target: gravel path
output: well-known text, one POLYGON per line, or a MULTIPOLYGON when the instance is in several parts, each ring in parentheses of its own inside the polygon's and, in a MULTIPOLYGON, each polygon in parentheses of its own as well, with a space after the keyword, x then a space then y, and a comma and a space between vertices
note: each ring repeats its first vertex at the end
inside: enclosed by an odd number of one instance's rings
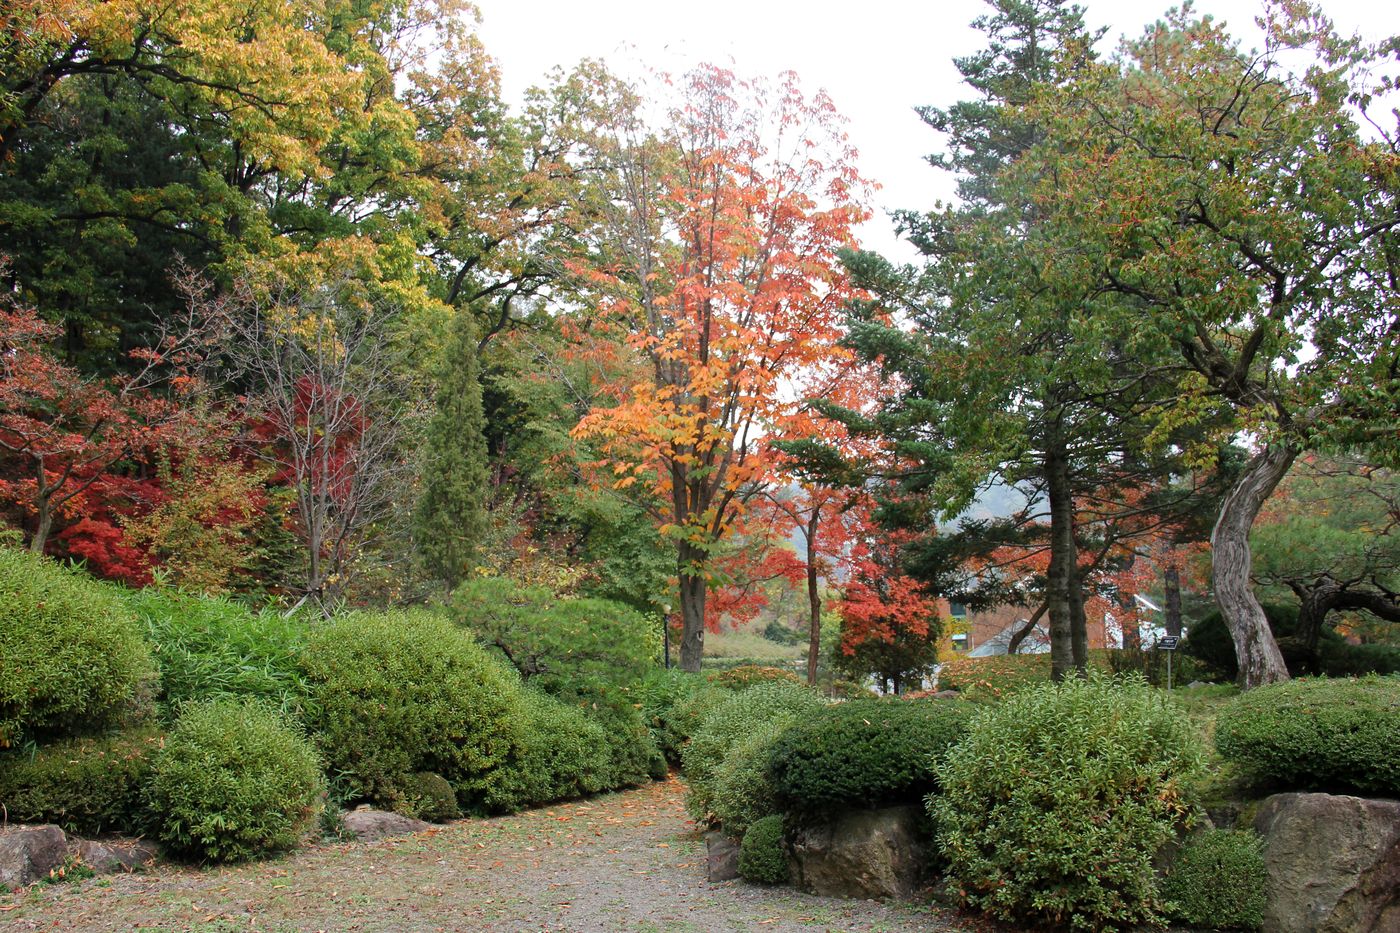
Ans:
POLYGON ((380 931, 552 931, 655 933, 662 931, 881 931, 885 933, 969 933, 986 927, 931 905, 849 901, 803 895, 786 888, 761 888, 737 881, 714 884, 705 881, 704 844, 683 810, 684 784, 674 779, 626 792, 497 819, 459 821, 418 835, 373 843, 315 844, 279 860, 231 868, 199 870, 167 866, 151 872, 34 888, 26 894, 0 896, 0 930, 380 931))

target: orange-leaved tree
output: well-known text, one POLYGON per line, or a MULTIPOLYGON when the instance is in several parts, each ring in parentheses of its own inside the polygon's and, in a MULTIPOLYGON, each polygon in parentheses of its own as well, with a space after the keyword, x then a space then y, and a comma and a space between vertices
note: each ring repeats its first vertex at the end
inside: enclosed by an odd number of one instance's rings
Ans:
POLYGON ((663 506, 657 515, 660 533, 675 543, 682 633, 681 667, 700 669, 710 558, 748 502, 771 481, 776 454, 768 444, 771 432, 801 404, 805 377, 839 353, 840 315, 851 290, 837 253, 853 243, 853 226, 868 214, 861 201, 865 191, 836 112, 825 94, 807 98, 790 73, 774 88, 742 80, 720 68, 701 67, 673 84, 679 100, 658 130, 648 128, 639 98, 619 108, 613 125, 600 127, 594 145, 601 194, 586 204, 593 253, 576 267, 599 333, 612 328, 643 362, 638 377, 610 387, 611 404, 593 407, 576 430, 595 444, 615 486, 650 483, 663 506))

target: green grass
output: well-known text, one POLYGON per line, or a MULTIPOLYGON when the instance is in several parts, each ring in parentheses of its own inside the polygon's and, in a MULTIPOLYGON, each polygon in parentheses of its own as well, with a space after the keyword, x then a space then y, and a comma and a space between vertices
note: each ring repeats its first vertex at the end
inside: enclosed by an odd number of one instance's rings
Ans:
POLYGON ((765 638, 755 632, 737 630, 717 633, 706 633, 704 641, 704 656, 716 658, 744 658, 778 660, 794 660, 803 656, 805 652, 804 645, 781 645, 765 638))

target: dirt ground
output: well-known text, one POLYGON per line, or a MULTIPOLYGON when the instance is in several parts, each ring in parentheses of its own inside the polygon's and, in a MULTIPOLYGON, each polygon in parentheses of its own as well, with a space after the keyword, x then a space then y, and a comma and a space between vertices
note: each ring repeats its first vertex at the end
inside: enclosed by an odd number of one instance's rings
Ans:
POLYGON ((660 933, 664 931, 869 931, 873 933, 969 933, 986 927, 933 905, 850 901, 804 895, 787 888, 763 888, 736 881, 712 884, 705 880, 704 842, 684 813, 684 784, 674 779, 626 792, 497 819, 459 821, 418 835, 371 843, 321 843, 277 860, 230 868, 201 870, 167 865, 146 873, 36 887, 25 893, 0 896, 0 930, 379 931, 597 931, 601 933, 660 933))

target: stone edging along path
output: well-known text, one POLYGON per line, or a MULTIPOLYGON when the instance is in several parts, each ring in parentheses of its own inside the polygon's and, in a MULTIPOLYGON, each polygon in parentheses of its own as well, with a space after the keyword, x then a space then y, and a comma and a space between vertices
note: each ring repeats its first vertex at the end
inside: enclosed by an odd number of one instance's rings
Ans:
POLYGON ((491 820, 464 820, 416 834, 370 843, 320 843, 277 860, 227 868, 197 869, 165 865, 149 872, 34 888, 20 895, 0 895, 0 926, 8 930, 373 931, 595 931, 599 933, 710 933, 714 931, 871 931, 875 933, 969 933, 991 927, 928 904, 886 904, 815 897, 784 888, 760 888, 738 881, 707 883, 703 838, 684 814, 684 784, 675 778, 625 792, 491 820))

